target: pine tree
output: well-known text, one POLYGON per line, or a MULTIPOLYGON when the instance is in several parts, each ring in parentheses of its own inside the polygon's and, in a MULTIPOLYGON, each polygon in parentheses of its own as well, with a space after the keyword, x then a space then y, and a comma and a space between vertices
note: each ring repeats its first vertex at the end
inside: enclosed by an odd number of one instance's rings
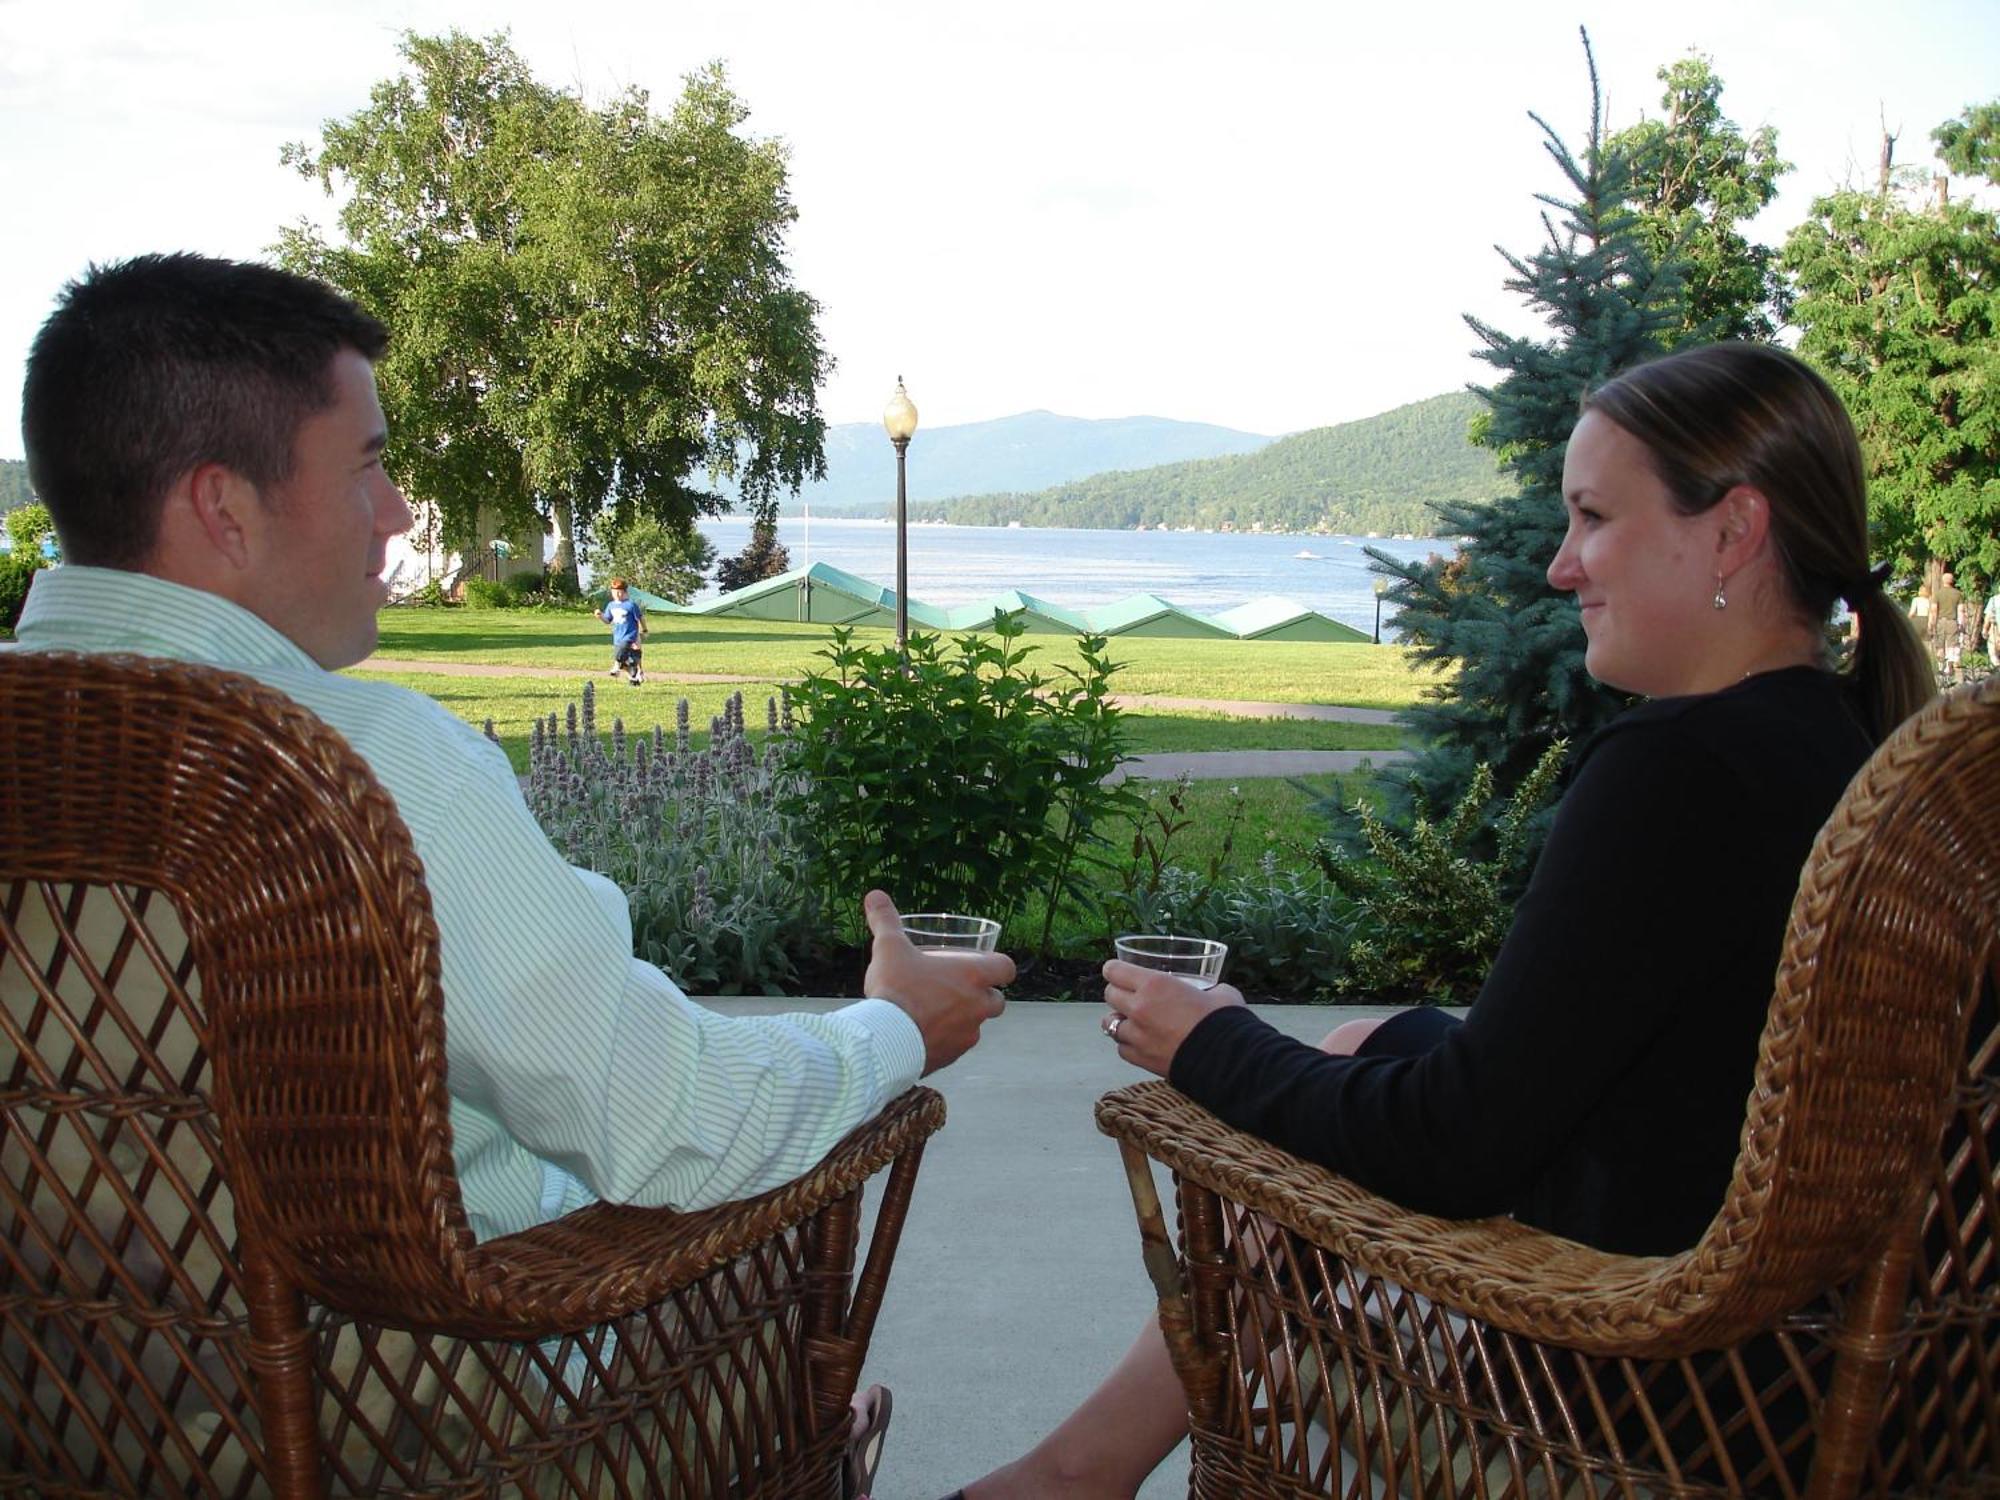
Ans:
POLYGON ((1476 390, 1489 406, 1474 434, 1518 480, 1518 493, 1483 506, 1438 504, 1442 532, 1467 538, 1457 558, 1403 564, 1376 551, 1370 554, 1392 580, 1389 596, 1402 609, 1397 622, 1420 660, 1446 674, 1430 700, 1404 716, 1427 743, 1402 781, 1431 809, 1451 808, 1461 798, 1479 764, 1488 764, 1500 789, 1512 790, 1558 737, 1580 743, 1629 701, 1592 681, 1583 667, 1585 643, 1574 598, 1551 589, 1544 573, 1566 529, 1560 482, 1567 442, 1585 392, 1635 362, 1664 351, 1684 324, 1684 296, 1677 266, 1654 263, 1629 200, 1632 172, 1626 154, 1605 141, 1597 75, 1587 33, 1583 39, 1592 95, 1589 137, 1580 160, 1540 116, 1531 114, 1569 188, 1567 196, 1542 195, 1547 243, 1526 260, 1501 250, 1513 273, 1506 283, 1543 316, 1553 337, 1519 338, 1467 317, 1484 346, 1479 355, 1507 374, 1497 385, 1476 390))
POLYGON ((783 573, 790 567, 788 549, 777 541, 775 520, 760 513, 753 522, 751 534, 742 552, 734 557, 724 558, 718 565, 717 584, 726 594, 783 573))

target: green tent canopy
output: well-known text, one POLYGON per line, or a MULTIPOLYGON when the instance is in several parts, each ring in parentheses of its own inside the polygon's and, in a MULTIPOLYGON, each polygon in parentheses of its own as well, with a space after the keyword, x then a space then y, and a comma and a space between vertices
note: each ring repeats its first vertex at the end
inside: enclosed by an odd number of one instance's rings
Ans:
MULTIPOLYGON (((1020 610, 1030 632, 1049 633, 1342 642, 1368 642, 1369 635, 1288 600, 1269 596, 1212 616, 1184 608, 1151 594, 1137 594, 1107 605, 1081 609, 1051 603, 1017 589, 992 600, 948 609, 911 598, 907 613, 912 627, 933 632, 963 632, 989 627, 997 610, 1020 610)), ((630 591, 649 611, 836 625, 862 625, 894 628, 896 601, 895 591, 822 562, 761 581, 698 605, 676 606, 634 589, 630 591)))

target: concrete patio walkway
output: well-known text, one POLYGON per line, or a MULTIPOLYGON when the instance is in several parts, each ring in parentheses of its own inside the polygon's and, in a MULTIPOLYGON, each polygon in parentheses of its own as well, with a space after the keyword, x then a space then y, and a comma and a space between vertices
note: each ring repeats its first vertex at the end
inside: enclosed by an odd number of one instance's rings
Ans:
MULTIPOLYGON (((977 1049, 929 1081, 947 1097, 949 1122, 929 1144, 863 1379, 888 1384, 897 1398, 877 1500, 935 1500, 1025 1449, 1066 1414, 1123 1352, 1153 1304, 1118 1148, 1096 1130, 1091 1111, 1099 1094, 1145 1077, 1122 1062, 1098 1029, 1100 1006, 1021 1001, 988 1026, 977 1049)), ((1289 1034, 1315 1041, 1343 1019, 1386 1013, 1375 1009, 1275 1006, 1260 1012, 1289 1034)), ((1144 1500, 1168 1500, 1186 1493, 1185 1448, 1140 1491, 1144 1500)), ((724 998, 709 1005, 740 1014, 831 1008, 840 1002, 724 998)))

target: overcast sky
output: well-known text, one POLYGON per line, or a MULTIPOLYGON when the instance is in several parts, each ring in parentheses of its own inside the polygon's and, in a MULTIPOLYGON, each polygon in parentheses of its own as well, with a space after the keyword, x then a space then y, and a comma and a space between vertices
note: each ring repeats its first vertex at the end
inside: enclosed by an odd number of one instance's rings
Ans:
POLYGON ((822 334, 839 364, 821 399, 829 421, 875 420, 900 372, 929 427, 1043 408, 1081 417, 1156 415, 1275 433, 1357 418, 1481 378, 1463 312, 1526 329, 1493 244, 1530 251, 1540 239, 1533 193, 1560 188, 1528 110, 1580 142, 1589 104, 1577 22, 1590 24, 1614 128, 1658 109, 1657 68, 1695 46, 1715 58, 1730 115, 1745 128, 1772 123, 1795 171, 1759 229, 1773 243, 1830 187, 1871 178, 1881 117, 1901 133, 1901 159, 1929 161, 1928 130, 1974 101, 2000 95, 2000 0, 1685 0, 1653 5, 1337 3, 1333 0, 1026 0, 881 4, 842 0, 738 0, 734 3, 471 0, 174 0, 0 0, 0 355, 9 396, 0 457, 19 457, 18 381, 26 349, 60 285, 93 261, 170 248, 255 257, 299 216, 330 217, 328 200, 278 164, 279 147, 365 105, 370 84, 396 70, 400 31, 507 30, 540 78, 599 98, 637 84, 664 110, 691 68, 722 58, 758 132, 787 142, 798 221, 790 240, 796 280, 823 303, 822 334))

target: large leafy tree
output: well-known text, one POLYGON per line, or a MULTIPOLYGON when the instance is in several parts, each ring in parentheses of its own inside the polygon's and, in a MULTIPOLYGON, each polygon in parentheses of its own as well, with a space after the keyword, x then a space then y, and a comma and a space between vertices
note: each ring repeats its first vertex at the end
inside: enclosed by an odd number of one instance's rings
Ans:
MULTIPOLYGON (((2000 576, 2000 217, 1952 191, 1949 176, 1893 172, 1893 141, 1885 138, 1881 179, 1873 189, 1848 189, 1820 198, 1786 243, 1783 261, 1798 285, 1794 318, 1800 329, 1799 351, 1825 374, 1853 414, 1870 470, 1870 517, 1873 545, 1907 577, 1919 576, 1933 560, 1989 586, 2000 576)), ((1933 133, 1945 169, 2000 183, 2000 101, 1971 108, 1933 133)))
POLYGON ((1439 504, 1442 530, 1467 537, 1458 557, 1411 565, 1371 552, 1378 566, 1392 575, 1400 626, 1419 658, 1445 674, 1430 700, 1405 715, 1427 742, 1406 780, 1433 810, 1455 805, 1485 762, 1502 790, 1514 788, 1556 739, 1583 737, 1614 716, 1626 700, 1591 680, 1582 665, 1585 643, 1574 599, 1549 587, 1544 572, 1566 529, 1560 475, 1582 394, 1624 368, 1667 347, 1688 325, 1679 266, 1654 260, 1645 226, 1631 205, 1632 167, 1625 150, 1604 136, 1597 73, 1584 37, 1591 88, 1590 130, 1580 155, 1534 114, 1566 191, 1542 196, 1547 242, 1526 259, 1501 250, 1511 273, 1506 283, 1540 315, 1546 331, 1525 338, 1468 318, 1483 347, 1478 353, 1505 375, 1480 393, 1490 408, 1474 433, 1516 478, 1519 492, 1482 506, 1439 504))
POLYGON ((1693 343, 1722 338, 1771 339, 1785 312, 1784 286, 1774 249, 1747 240, 1740 227, 1775 199, 1779 177, 1792 169, 1779 155, 1776 128, 1766 125, 1746 135, 1722 110, 1723 81, 1707 56, 1693 53, 1658 70, 1664 88, 1659 119, 1645 119, 1613 136, 1609 144, 1630 163, 1630 200, 1648 251, 1655 261, 1676 260, 1684 283, 1684 337, 1693 343))
POLYGON ((1970 177, 1982 177, 1991 182, 2000 182, 2000 99, 1968 107, 1961 115, 1940 125, 1932 134, 1940 158, 1951 172, 1970 177))
POLYGON ((639 516, 595 539, 590 549, 593 574, 598 583, 621 576, 640 589, 683 605, 702 588, 706 572, 716 560, 713 546, 698 529, 676 530, 649 517, 639 516))
POLYGON ((480 40, 455 31, 441 37, 403 36, 404 72, 375 86, 368 108, 325 125, 320 146, 287 146, 286 162, 345 197, 336 244, 305 223, 282 233, 282 261, 341 287, 390 325, 395 339, 377 374, 394 435, 389 464, 406 489, 440 506, 446 542, 463 547, 488 530, 556 529, 559 566, 574 572, 576 530, 645 515, 684 532, 696 515, 726 509, 712 476, 729 474, 753 511, 774 512, 777 494, 824 472, 817 388, 832 365, 818 338, 816 301, 792 283, 783 240, 793 218, 782 145, 742 133, 746 113, 718 65, 692 75, 667 116, 653 114, 646 93, 633 89, 600 106, 538 83, 503 34, 480 40))

